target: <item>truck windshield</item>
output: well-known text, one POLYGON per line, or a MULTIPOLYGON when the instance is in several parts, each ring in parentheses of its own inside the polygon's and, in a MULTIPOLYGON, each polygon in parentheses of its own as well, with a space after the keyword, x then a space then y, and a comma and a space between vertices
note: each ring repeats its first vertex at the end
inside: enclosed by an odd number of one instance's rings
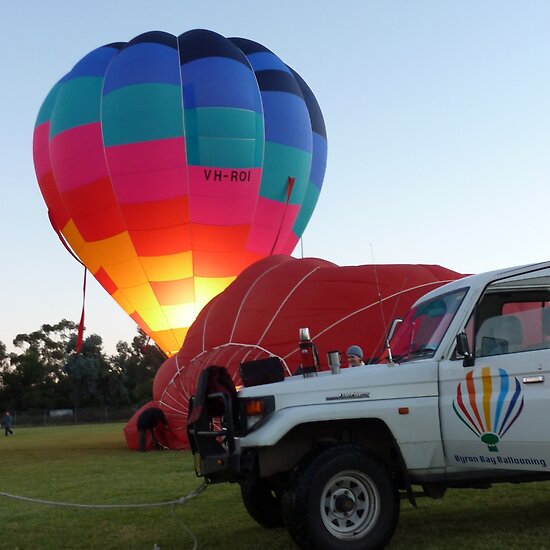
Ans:
POLYGON ((446 331, 454 317, 468 289, 463 288, 418 304, 411 309, 397 329, 391 341, 391 350, 394 362, 405 362, 417 359, 433 357, 446 331))

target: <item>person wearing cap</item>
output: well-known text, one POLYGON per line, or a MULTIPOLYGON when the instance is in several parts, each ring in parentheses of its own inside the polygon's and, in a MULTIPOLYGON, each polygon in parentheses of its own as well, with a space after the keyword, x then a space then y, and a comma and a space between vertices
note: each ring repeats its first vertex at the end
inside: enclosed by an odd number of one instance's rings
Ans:
POLYGON ((354 367, 366 365, 363 361, 363 352, 361 348, 357 345, 353 345, 348 348, 346 352, 346 356, 348 363, 348 367, 354 367))

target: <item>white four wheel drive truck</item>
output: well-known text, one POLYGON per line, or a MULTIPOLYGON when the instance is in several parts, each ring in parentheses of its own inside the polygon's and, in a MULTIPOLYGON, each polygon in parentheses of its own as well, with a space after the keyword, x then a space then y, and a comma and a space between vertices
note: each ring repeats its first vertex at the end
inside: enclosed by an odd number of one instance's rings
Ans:
POLYGON ((550 479, 550 262, 468 276, 431 291, 415 303, 403 320, 395 320, 384 357, 376 364, 290 376, 280 381, 278 357, 260 365, 264 377, 235 391, 225 367, 211 366, 202 372, 191 404, 187 427, 197 473, 211 483, 239 482, 244 505, 252 518, 265 528, 285 526, 298 547, 320 549, 379 549, 388 543, 396 527, 402 496, 415 505, 416 495, 440 498, 448 488, 485 488, 496 482, 522 482, 550 479))

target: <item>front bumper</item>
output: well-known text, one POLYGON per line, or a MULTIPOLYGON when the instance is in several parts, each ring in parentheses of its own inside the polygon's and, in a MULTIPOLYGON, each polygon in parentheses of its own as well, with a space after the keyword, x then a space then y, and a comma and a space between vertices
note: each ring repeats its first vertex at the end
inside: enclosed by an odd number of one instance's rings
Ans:
POLYGON ((201 410, 193 423, 187 423, 187 434, 194 457, 195 469, 197 475, 205 478, 209 483, 235 482, 242 478, 243 470, 241 456, 236 433, 234 402, 227 393, 214 393, 207 396, 203 404, 194 404, 192 399, 189 413, 190 417, 193 406, 200 406, 201 410), (218 408, 222 407, 223 414, 215 417, 211 415, 212 403, 218 408))

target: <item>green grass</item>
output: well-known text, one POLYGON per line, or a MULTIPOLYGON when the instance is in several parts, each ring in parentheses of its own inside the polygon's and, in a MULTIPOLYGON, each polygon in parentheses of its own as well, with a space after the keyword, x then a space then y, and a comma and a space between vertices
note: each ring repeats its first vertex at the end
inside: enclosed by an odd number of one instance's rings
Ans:
MULTIPOLYGON (((174 500, 189 493, 202 482, 194 474, 190 453, 176 451, 137 453, 126 449, 121 424, 16 429, 15 437, 0 437, 1 492, 54 501, 90 504, 132 504, 174 500)), ((93 510, 54 507, 0 497, 0 550, 66 550, 152 549, 156 545, 162 550, 191 549, 193 541, 182 525, 182 521, 196 535, 200 549, 290 549, 294 547, 284 529, 264 530, 249 518, 241 503, 238 487, 234 485, 216 485, 183 506, 177 506, 174 518, 171 507, 124 510, 114 509, 93 510)), ((450 490, 443 500, 420 499, 417 510, 404 501, 398 529, 390 545, 391 549, 430 549, 449 548, 488 549, 517 548, 550 549, 550 482, 519 485, 501 485, 489 490, 450 490)))

